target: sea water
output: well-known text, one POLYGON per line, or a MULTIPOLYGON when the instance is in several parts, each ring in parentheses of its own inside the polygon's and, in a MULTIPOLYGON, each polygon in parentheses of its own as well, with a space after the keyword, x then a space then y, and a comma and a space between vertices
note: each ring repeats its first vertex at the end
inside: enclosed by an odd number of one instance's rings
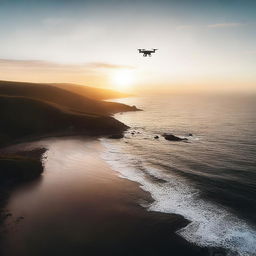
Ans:
POLYGON ((130 127, 122 140, 106 139, 101 139, 106 149, 102 157, 123 177, 138 182, 144 190, 150 192, 154 202, 146 206, 148 210, 180 214, 190 221, 189 225, 176 232, 189 241, 199 245, 225 248, 230 255, 256 255, 256 139, 256 95, 167 95, 155 96, 134 97, 115 101, 131 105, 135 105, 144 111, 123 113, 115 115, 116 118, 130 127), (165 140, 162 133, 171 133, 187 140, 176 142, 165 140))

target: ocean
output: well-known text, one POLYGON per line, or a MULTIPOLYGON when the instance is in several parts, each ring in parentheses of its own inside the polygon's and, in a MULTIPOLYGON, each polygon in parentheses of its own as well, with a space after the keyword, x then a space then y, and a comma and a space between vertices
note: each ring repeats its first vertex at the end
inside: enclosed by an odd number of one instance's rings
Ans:
POLYGON ((256 135, 256 95, 180 95, 169 95, 136 97, 114 100, 131 105, 135 105, 144 111, 123 113, 115 115, 116 118, 130 127, 122 140, 108 139, 101 139, 106 149, 102 156, 120 176, 139 183, 142 189, 149 192, 155 202, 143 205, 150 211, 180 214, 190 221, 189 225, 177 231, 180 236, 191 242, 201 246, 209 246, 226 249, 229 255, 256 255, 256 135), (177 136, 189 139, 186 141, 174 142, 165 140, 162 133, 171 133, 177 136), (153 138, 158 135, 159 139, 153 138))

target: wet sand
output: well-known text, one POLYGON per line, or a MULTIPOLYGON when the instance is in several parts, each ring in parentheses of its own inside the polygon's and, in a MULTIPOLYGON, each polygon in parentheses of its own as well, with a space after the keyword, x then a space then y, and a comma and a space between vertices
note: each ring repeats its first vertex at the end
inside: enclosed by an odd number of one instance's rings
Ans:
POLYGON ((6 206, 7 210, 13 214, 4 222, 7 231, 4 235, 1 247, 3 256, 13 256, 70 255, 74 256, 87 255, 198 255, 208 255, 208 250, 191 245, 182 238, 175 234, 175 231, 188 223, 182 216, 150 212, 140 205, 148 203, 151 199, 149 194, 140 189, 138 184, 119 177, 100 156, 102 147, 99 141, 76 137, 78 138, 62 138, 45 140, 16 147, 10 150, 16 150, 43 147, 48 148, 44 158, 45 169, 41 178, 28 184, 20 186, 12 193, 6 206))

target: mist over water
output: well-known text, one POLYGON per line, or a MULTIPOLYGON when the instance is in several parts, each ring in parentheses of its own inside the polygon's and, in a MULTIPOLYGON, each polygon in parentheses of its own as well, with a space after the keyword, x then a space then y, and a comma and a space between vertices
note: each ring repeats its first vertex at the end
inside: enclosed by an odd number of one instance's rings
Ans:
POLYGON ((123 99, 118 101, 128 104, 135 105, 145 111, 119 114, 114 117, 131 127, 122 140, 102 139, 107 151, 102 155, 121 176, 140 183, 143 189, 150 192, 155 202, 148 206, 149 210, 181 214, 192 222, 188 226, 177 232, 189 241, 205 246, 223 247, 227 249, 231 255, 256 255, 256 161, 255 157, 256 149, 256 137, 255 133, 256 123, 256 105, 255 96, 218 95, 169 95, 167 96, 155 96, 123 99), (161 137, 154 140, 154 135, 160 135, 166 132, 188 138, 188 142, 174 142, 168 141, 161 137), (190 132, 194 136, 189 136, 190 132))

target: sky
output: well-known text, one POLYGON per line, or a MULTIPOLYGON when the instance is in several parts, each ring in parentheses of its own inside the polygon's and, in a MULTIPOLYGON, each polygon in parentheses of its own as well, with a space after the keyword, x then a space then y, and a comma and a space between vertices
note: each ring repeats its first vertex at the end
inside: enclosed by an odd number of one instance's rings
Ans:
POLYGON ((106 1, 62 0, 0 0, 0 80, 6 80, 40 82, 68 82, 100 87, 136 92, 165 92, 182 91, 189 92, 193 91, 256 92, 256 0, 194 0, 122 1, 110 0, 106 1), (159 48, 149 59, 144 57, 136 50, 139 48, 159 48))

